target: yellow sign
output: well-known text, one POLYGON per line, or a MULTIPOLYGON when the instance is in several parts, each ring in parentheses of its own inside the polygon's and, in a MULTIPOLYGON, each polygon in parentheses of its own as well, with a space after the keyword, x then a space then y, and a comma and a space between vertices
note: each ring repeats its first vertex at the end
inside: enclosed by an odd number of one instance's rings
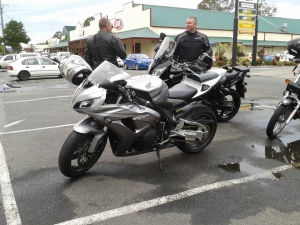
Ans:
POLYGON ((244 28, 255 29, 255 21, 239 21, 238 24, 238 28, 240 29, 244 28))
POLYGON ((244 35, 251 36, 255 36, 255 30, 253 29, 239 29, 238 31, 238 35, 244 35))
POLYGON ((255 16, 257 15, 257 11, 254 9, 239 9, 238 14, 240 16, 255 16))

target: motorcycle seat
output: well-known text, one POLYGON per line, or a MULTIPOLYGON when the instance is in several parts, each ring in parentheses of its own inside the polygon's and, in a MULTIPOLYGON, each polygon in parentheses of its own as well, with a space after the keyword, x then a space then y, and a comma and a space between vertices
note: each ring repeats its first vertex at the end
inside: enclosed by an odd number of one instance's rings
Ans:
POLYGON ((205 71, 207 72, 203 72, 200 74, 195 74, 197 73, 187 76, 187 77, 191 79, 195 80, 199 82, 205 82, 216 78, 220 75, 219 74, 213 71, 205 71))
POLYGON ((197 89, 189 86, 185 84, 181 83, 178 84, 169 89, 169 98, 172 99, 188 100, 192 98, 197 92, 197 89))
POLYGON ((228 72, 224 75, 226 76, 226 81, 229 81, 235 78, 239 75, 239 72, 235 71, 230 71, 232 72, 228 72))
POLYGON ((249 67, 243 66, 233 66, 232 69, 240 72, 250 72, 250 71, 249 67))

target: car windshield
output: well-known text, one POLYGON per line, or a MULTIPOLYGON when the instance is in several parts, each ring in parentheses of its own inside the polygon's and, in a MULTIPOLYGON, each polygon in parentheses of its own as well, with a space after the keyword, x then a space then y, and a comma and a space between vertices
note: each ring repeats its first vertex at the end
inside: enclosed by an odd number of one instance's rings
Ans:
POLYGON ((89 76, 85 81, 83 85, 82 84, 83 88, 88 88, 92 86, 100 83, 104 81, 103 80, 107 79, 109 80, 113 77, 124 74, 128 75, 128 74, 118 67, 107 61, 105 61, 99 65, 89 76))
POLYGON ((138 59, 149 59, 150 57, 145 54, 137 54, 136 57, 138 59))

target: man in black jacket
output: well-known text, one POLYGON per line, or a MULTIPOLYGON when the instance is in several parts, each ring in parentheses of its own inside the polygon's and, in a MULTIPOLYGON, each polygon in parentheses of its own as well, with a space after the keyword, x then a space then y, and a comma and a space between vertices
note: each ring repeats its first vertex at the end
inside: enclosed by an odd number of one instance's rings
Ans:
POLYGON ((88 39, 84 57, 87 63, 94 69, 101 64, 105 60, 117 66, 118 66, 117 57, 118 55, 122 59, 126 59, 126 52, 123 45, 119 39, 115 35, 111 33, 112 27, 110 20, 106 18, 101 18, 99 22, 99 26, 100 30, 97 34, 88 39))
POLYGON ((175 38, 176 46, 176 48, 173 55, 173 59, 179 62, 179 63, 186 62, 192 62, 197 59, 200 55, 205 54, 209 54, 207 55, 212 56, 212 50, 210 47, 209 41, 206 35, 197 31, 197 18, 195 17, 189 17, 186 22, 186 31, 177 35, 175 38))

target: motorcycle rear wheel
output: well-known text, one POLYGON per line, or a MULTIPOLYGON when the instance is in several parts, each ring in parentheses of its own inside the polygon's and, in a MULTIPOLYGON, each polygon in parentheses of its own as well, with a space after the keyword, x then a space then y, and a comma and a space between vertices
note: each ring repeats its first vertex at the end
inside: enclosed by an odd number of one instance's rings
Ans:
POLYGON ((267 134, 269 138, 273 138, 277 136, 282 130, 285 126, 286 125, 285 123, 292 111, 292 109, 287 106, 283 105, 279 105, 273 114, 267 126, 266 133, 267 134))
POLYGON ((210 143, 213 139, 215 135, 217 127, 217 120, 214 113, 210 108, 206 107, 204 108, 203 108, 201 112, 192 116, 192 120, 201 124, 205 126, 208 131, 208 134, 206 138, 199 140, 195 140, 195 142, 175 142, 176 146, 183 152, 189 154, 194 154, 202 152, 210 143))
POLYGON ((218 122, 226 122, 230 120, 236 115, 239 110, 241 102, 240 96, 239 95, 236 91, 231 89, 228 94, 224 94, 225 96, 225 101, 223 105, 224 106, 234 107, 232 108, 234 109, 223 109, 222 107, 215 109, 214 110, 218 122))
POLYGON ((59 168, 62 174, 68 177, 77 177, 83 174, 89 170, 97 161, 100 157, 106 145, 107 139, 106 135, 101 138, 98 143, 93 153, 89 153, 88 150, 93 140, 94 136, 93 134, 83 134, 73 131, 69 136, 64 143, 62 147, 59 155, 58 162, 59 168))

